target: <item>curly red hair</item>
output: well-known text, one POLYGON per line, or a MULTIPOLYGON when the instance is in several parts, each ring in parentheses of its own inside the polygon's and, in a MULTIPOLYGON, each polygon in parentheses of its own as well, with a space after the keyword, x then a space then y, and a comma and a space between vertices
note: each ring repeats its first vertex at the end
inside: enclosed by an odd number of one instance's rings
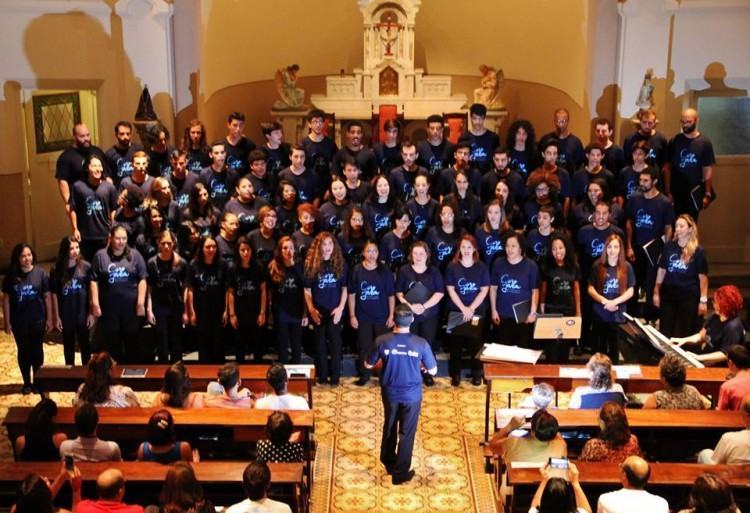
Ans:
POLYGON ((737 317, 743 308, 743 298, 739 289, 733 285, 725 285, 716 290, 713 297, 714 304, 714 308, 720 311, 723 315, 729 319, 737 317))

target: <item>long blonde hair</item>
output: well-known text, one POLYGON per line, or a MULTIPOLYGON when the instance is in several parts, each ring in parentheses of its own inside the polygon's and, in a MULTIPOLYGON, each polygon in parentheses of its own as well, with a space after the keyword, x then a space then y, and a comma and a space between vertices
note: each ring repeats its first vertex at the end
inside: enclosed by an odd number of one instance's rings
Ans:
MULTIPOLYGON (((682 214, 677 218, 677 222, 681 219, 685 221, 689 227, 690 233, 687 243, 683 249, 681 259, 685 263, 690 262, 699 245, 698 227, 696 223, 689 214, 682 214)), ((676 234, 673 237, 673 241, 677 242, 678 238, 676 234)))

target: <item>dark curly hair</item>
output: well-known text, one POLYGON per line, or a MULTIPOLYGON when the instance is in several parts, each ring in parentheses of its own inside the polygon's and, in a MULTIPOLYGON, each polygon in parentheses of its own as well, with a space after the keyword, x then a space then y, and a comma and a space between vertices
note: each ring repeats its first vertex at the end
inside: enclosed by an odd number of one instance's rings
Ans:
POLYGON ((670 353, 664 355, 659 364, 660 375, 669 387, 677 389, 684 385, 686 378, 686 367, 682 360, 675 355, 670 353))

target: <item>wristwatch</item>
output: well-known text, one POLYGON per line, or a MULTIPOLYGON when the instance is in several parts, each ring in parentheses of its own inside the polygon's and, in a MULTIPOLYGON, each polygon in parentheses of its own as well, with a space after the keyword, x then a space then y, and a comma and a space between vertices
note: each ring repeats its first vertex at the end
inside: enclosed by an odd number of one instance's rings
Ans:
POLYGON ((708 298, 706 296, 702 296, 701 298, 700 296, 699 302, 702 304, 707 304, 708 302, 708 298))

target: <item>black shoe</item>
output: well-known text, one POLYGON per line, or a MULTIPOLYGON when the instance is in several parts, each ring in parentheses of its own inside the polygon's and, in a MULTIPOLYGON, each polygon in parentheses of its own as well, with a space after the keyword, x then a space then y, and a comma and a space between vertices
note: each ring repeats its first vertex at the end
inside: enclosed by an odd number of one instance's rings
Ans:
POLYGON ((40 394, 41 396, 41 390, 36 385, 32 385, 31 388, 32 393, 35 394, 40 394))
POLYGON ((461 377, 459 376, 453 376, 451 379, 451 384, 453 387, 457 387, 459 386, 461 381, 461 377))
POLYGON ((360 376, 356 383, 354 383, 358 386, 365 386, 369 381, 369 377, 360 376))
POLYGON ((471 382, 473 386, 478 386, 482 385, 483 380, 482 378, 478 376, 473 376, 471 382))
POLYGON ((392 466, 384 465, 386 470, 386 472, 388 475, 392 475, 393 473, 393 468, 392 466))
POLYGON ((338 386, 340 384, 340 380, 338 379, 334 380, 332 379, 330 383, 331 386, 338 386))
POLYGON ((392 484, 395 485, 399 485, 405 483, 409 481, 415 476, 415 472, 414 470, 410 470, 405 474, 401 476, 395 476, 395 474, 392 478, 392 484))
POLYGON ((434 386, 435 382, 433 376, 429 374, 425 374, 424 381, 425 386, 430 387, 434 386))
POLYGON ((32 387, 29 385, 24 385, 21 391, 22 394, 24 395, 28 395, 32 393, 32 387))

